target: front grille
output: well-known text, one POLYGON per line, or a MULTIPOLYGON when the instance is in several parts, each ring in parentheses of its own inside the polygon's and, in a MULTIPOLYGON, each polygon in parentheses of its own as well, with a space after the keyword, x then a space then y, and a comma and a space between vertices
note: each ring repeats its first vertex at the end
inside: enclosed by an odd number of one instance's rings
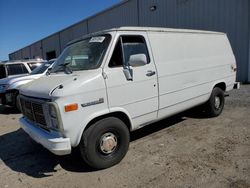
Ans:
POLYGON ((42 104, 37 102, 32 101, 22 98, 20 98, 20 102, 22 110, 23 115, 29 120, 33 122, 34 122, 40 126, 44 128, 48 127, 47 126, 43 110, 42 104))

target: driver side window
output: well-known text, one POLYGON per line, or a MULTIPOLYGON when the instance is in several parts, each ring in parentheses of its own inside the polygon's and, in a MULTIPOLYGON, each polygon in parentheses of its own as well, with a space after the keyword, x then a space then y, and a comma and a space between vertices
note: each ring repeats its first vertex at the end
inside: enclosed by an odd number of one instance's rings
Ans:
POLYGON ((141 36, 122 36, 122 47, 121 44, 121 40, 118 41, 115 48, 109 64, 109 67, 113 68, 116 67, 122 67, 123 65, 123 52, 124 54, 125 66, 127 66, 131 55, 143 54, 145 55, 147 59, 147 63, 151 62, 150 61, 150 60, 147 47, 144 38, 141 36))

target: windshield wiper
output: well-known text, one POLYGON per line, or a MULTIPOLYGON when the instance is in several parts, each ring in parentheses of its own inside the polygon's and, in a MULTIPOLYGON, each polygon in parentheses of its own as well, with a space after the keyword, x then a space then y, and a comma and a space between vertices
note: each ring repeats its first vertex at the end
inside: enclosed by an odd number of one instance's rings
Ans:
POLYGON ((64 72, 67 74, 71 74, 74 72, 67 66, 71 63, 69 61, 68 63, 64 63, 59 65, 61 67, 63 67, 64 72))
POLYGON ((49 76, 51 72, 52 68, 50 68, 52 67, 48 68, 47 72, 46 70, 46 75, 49 76))

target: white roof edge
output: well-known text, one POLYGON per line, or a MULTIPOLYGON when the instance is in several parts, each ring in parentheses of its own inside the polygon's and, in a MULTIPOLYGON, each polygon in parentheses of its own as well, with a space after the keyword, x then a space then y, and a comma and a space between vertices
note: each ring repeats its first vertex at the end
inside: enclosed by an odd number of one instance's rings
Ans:
POLYGON ((139 27, 133 26, 130 26, 126 27, 120 27, 104 30, 104 32, 113 31, 146 31, 163 32, 177 32, 190 33, 194 33, 211 34, 218 34, 225 35, 225 33, 221 32, 210 31, 202 30, 183 29, 168 28, 162 27, 139 27))

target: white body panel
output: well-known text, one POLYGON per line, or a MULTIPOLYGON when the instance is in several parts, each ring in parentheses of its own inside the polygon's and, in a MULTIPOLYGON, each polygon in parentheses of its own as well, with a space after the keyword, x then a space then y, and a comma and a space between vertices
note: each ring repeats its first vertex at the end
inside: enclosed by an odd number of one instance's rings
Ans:
MULTIPOLYGON (((112 37, 112 39, 102 63, 99 69, 88 71, 78 71, 68 75, 64 73, 54 74, 40 78, 26 85, 21 89, 20 93, 25 96, 34 98, 47 99, 58 105, 58 111, 63 129, 60 132, 63 138, 69 138, 72 147, 76 147, 79 143, 83 132, 88 124, 95 118, 115 112, 120 112, 127 116, 130 122, 130 127, 131 131, 139 128, 147 124, 180 112, 206 102, 208 100, 214 86, 220 83, 225 84, 227 91, 232 89, 236 78, 236 74, 232 67, 235 67, 235 59, 228 40, 225 34, 212 32, 151 28, 138 28, 132 27, 109 30, 97 33, 96 35, 109 33, 112 37), (125 35, 139 35, 143 37, 147 46, 150 59, 150 63, 139 67, 133 67, 133 80, 127 80, 123 72, 123 67, 110 68, 108 65, 117 41, 119 37, 125 35), (64 106, 73 103, 78 104, 78 110, 70 112, 65 112, 64 106), (157 73, 151 77, 146 76, 148 71, 153 71, 157 73), (88 104, 95 101, 93 105, 88 104)), ((24 125, 25 118, 21 121, 24 125)))
POLYGON ((182 105, 179 103, 185 103, 185 109, 198 105, 209 99, 213 87, 218 83, 223 82, 227 85, 227 89, 232 89, 232 87, 235 82, 236 77, 235 72, 232 71, 231 66, 235 64, 235 60, 228 40, 226 35, 218 34, 180 33, 169 33, 149 32, 148 34, 150 41, 156 64, 158 70, 160 107, 159 108, 159 118, 184 110, 182 105), (179 108, 174 105, 178 104, 179 108), (171 113, 167 114, 169 110, 171 113))

